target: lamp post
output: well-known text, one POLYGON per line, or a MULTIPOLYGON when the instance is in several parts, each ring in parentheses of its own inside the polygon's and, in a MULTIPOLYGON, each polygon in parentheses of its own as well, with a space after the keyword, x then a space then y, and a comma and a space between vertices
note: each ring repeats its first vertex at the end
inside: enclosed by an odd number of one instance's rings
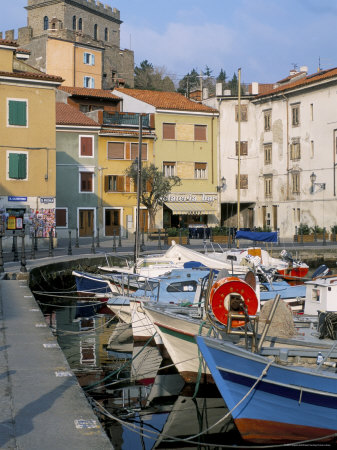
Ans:
POLYGON ((315 186, 318 186, 321 190, 325 190, 326 188, 326 183, 320 183, 316 182, 317 177, 315 173, 313 171, 310 176, 311 186, 311 193, 314 193, 315 191, 315 186))

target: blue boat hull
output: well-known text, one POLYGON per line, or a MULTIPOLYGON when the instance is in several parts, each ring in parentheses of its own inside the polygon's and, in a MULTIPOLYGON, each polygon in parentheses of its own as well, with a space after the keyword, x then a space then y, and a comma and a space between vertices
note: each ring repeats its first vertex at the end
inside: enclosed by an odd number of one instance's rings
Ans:
POLYGON ((286 443, 317 439, 323 439, 316 443, 328 441, 337 441, 335 434, 337 430, 337 377, 334 373, 292 366, 282 366, 275 363, 269 366, 270 360, 240 348, 230 343, 199 336, 196 339, 201 352, 210 370, 220 392, 230 411, 238 429, 245 440, 256 443, 286 443))

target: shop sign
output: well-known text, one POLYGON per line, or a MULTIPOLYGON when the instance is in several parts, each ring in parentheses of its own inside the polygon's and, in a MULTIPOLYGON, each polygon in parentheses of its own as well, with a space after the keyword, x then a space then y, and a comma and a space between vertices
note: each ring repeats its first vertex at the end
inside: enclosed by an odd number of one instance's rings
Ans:
POLYGON ((40 202, 45 204, 50 203, 54 203, 54 199, 55 201, 54 197, 40 197, 40 202))
POLYGON ((8 196, 8 201, 14 201, 12 202, 17 201, 19 202, 23 201, 27 201, 27 197, 17 196, 8 196))
POLYGON ((218 196, 215 194, 169 194, 164 200, 164 201, 169 202, 179 202, 183 203, 190 202, 204 202, 211 203, 217 200, 218 196))

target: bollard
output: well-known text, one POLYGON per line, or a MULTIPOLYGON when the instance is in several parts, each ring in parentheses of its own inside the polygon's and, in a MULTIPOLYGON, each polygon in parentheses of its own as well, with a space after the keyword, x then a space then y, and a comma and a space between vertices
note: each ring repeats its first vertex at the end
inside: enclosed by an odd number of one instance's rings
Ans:
POLYGON ((69 237, 68 246, 68 255, 72 255, 72 251, 71 238, 71 230, 69 230, 68 233, 69 237))
POLYGON ((164 230, 164 245, 168 245, 168 235, 166 227, 164 230))
POLYGON ((52 230, 50 230, 49 233, 49 254, 48 252, 49 257, 52 257, 53 255, 53 239, 52 230))
POLYGON ((324 226, 323 231, 323 245, 326 245, 326 229, 324 226))
POLYGON ((91 249, 91 253, 94 254, 96 253, 95 248, 95 241, 94 232, 93 230, 92 237, 92 242, 91 249))
POLYGON ((3 273, 4 271, 4 265, 3 256, 2 239, 3 236, 4 235, 0 234, 0 273, 3 273))
POLYGON ((34 233, 32 233, 31 238, 31 259, 35 259, 35 240, 34 233))
POLYGON ((182 241, 181 230, 179 227, 179 244, 182 245, 182 241))
POLYGON ((141 237, 140 250, 142 253, 145 249, 144 236, 144 227, 141 232, 141 237))
POLYGON ((22 238, 21 255, 21 263, 20 272, 24 272, 23 273, 27 272, 26 264, 25 247, 25 235, 26 234, 22 233, 21 238, 22 238))
POLYGON ((190 238, 189 231, 188 229, 187 236, 187 245, 190 245, 190 238))
POLYGON ((37 238, 37 231, 35 228, 34 233, 34 238, 35 236, 34 241, 34 247, 35 245, 34 249, 36 253, 38 249, 37 238))
POLYGON ((99 248, 100 247, 99 236, 99 228, 97 228, 97 234, 96 247, 99 248))
POLYGON ((12 246, 12 250, 11 250, 14 254, 15 250, 15 242, 14 235, 15 237, 15 232, 13 229, 13 235, 12 246))
POLYGON ((79 241, 78 228, 76 228, 76 233, 75 244, 75 248, 79 248, 79 241))
POLYGON ((118 247, 122 247, 121 231, 121 227, 119 231, 118 242, 118 247))
POLYGON ((18 261, 19 260, 18 257, 17 240, 17 235, 14 235, 13 238, 14 254, 14 261, 18 261))
POLYGON ((142 238, 141 243, 144 248, 145 243, 144 240, 144 236, 145 232, 143 227, 142 232, 142 238))
POLYGON ((113 249, 112 247, 113 252, 116 252, 117 251, 116 246, 116 232, 114 229, 113 236, 113 249))
POLYGON ((159 249, 163 248, 161 246, 161 240, 160 229, 158 229, 158 249, 159 249))

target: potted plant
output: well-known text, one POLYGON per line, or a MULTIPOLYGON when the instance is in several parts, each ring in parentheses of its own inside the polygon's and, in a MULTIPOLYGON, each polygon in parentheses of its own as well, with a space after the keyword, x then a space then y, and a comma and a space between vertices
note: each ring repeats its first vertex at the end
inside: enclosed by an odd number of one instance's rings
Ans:
POLYGON ((314 240, 316 241, 317 239, 324 240, 322 239, 329 237, 324 228, 320 227, 316 225, 317 226, 312 227, 312 232, 314 235, 314 240), (325 231, 325 237, 324 235, 324 230, 325 231))
POLYGON ((173 228, 168 228, 166 229, 167 235, 167 244, 170 245, 172 244, 172 241, 174 241, 178 244, 180 244, 184 245, 188 244, 188 234, 189 230, 185 228, 181 228, 171 227, 173 228))
POLYGON ((334 225, 330 227, 331 232, 330 236, 330 240, 332 241, 336 241, 337 229, 337 225, 334 225))
POLYGON ((294 242, 314 242, 314 234, 310 234, 311 230, 312 231, 310 227, 306 224, 301 222, 297 230, 297 234, 294 235, 294 242))
POLYGON ((217 226, 212 228, 211 229, 211 241, 215 243, 221 243, 226 244, 224 243, 232 242, 232 238, 230 234, 230 228, 228 227, 223 227, 217 226))

